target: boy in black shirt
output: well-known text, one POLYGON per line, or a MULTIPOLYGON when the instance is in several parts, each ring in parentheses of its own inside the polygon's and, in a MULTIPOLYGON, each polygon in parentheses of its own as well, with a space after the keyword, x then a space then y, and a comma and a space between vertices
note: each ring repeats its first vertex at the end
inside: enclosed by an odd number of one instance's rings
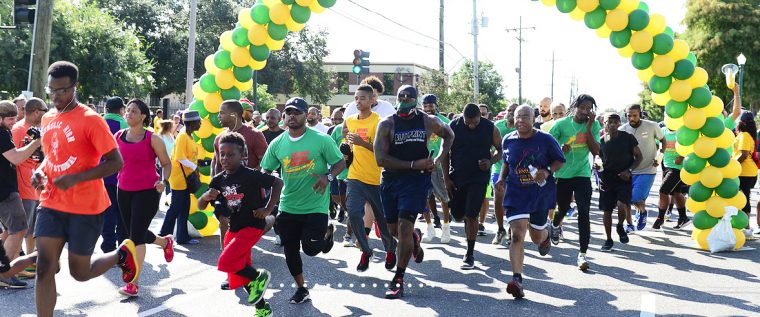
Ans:
POLYGON ((594 168, 600 171, 601 190, 600 191, 599 208, 604 211, 603 221, 607 239, 601 251, 611 251, 613 244, 611 236, 612 212, 617 205, 618 211, 618 218, 617 231, 623 244, 628 243, 629 239, 624 229, 623 224, 631 204, 632 186, 630 169, 640 163, 642 156, 636 138, 632 135, 624 131, 619 131, 621 120, 619 115, 612 113, 605 116, 605 134, 600 143, 600 156, 603 163, 601 167, 595 163, 594 168))
POLYGON ((274 224, 274 216, 270 215, 274 207, 278 204, 283 183, 280 179, 242 165, 241 161, 246 151, 244 138, 239 133, 229 132, 222 136, 219 143, 219 158, 223 171, 212 178, 209 189, 198 201, 198 208, 205 209, 210 202, 217 201, 230 213, 230 227, 224 239, 224 247, 218 262, 218 270, 228 273, 229 287, 233 289, 245 285, 249 295, 248 302, 257 306, 257 316, 271 316, 271 307, 262 298, 269 284, 270 274, 266 269, 253 269, 251 258, 251 249, 274 224), (265 190, 271 187, 271 198, 265 203, 265 190))

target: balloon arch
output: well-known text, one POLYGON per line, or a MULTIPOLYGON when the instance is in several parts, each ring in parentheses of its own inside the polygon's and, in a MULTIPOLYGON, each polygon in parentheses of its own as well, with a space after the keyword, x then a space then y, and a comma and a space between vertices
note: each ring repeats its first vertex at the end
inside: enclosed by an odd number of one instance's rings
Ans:
MULTIPOLYGON (((650 14, 647 4, 638 0, 540 0, 544 5, 555 8, 575 20, 582 21, 600 37, 608 39, 622 57, 629 58, 633 67, 637 69, 639 79, 649 84, 654 103, 664 107, 666 127, 677 132, 676 152, 685 158, 681 175, 683 182, 690 186, 687 208, 694 213, 692 237, 702 249, 709 249, 708 238, 713 228, 726 213, 726 207, 743 208, 747 199, 739 189, 740 163, 730 158, 735 135, 720 120, 724 105, 720 98, 712 95, 707 85, 708 73, 697 65, 697 59, 684 40, 674 38, 674 33, 661 14, 650 14)), ((198 111, 203 118, 201 128, 193 134, 199 145, 199 158, 206 159, 213 157, 213 140, 223 129, 217 117, 222 100, 240 99, 240 92, 252 88, 252 71, 264 68, 271 52, 282 49, 287 33, 300 31, 313 13, 320 13, 335 4, 336 0, 265 0, 239 12, 237 27, 220 35, 220 50, 204 59, 206 72, 193 87, 193 99, 189 109, 198 111)), ((207 190, 210 179, 210 167, 200 167, 202 188, 191 197, 190 221, 202 236, 212 235, 219 225, 211 209, 198 210, 195 203, 197 198, 207 190)), ((741 231, 748 223, 747 214, 740 212, 730 219, 737 242, 736 249, 743 247, 745 237, 741 231)))

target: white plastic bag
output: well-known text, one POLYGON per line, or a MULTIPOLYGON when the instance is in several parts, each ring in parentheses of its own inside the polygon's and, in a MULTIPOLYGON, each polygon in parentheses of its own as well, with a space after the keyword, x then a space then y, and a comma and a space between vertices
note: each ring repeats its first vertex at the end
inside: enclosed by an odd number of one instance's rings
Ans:
POLYGON ((738 209, 732 206, 730 206, 725 208, 726 211, 724 215, 714 227, 706 239, 711 253, 714 253, 733 250, 736 245, 736 240, 731 223, 731 217, 737 215, 738 209))

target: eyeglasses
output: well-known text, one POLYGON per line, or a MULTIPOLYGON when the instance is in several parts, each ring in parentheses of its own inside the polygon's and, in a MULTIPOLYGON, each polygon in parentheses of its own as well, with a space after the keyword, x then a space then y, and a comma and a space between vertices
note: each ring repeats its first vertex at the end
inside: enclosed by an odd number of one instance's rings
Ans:
POLYGON ((298 110, 293 108, 287 108, 289 109, 285 109, 285 114, 288 115, 300 115, 304 113, 304 112, 298 110))
POLYGON ((75 87, 76 84, 75 84, 68 87, 56 89, 54 89, 48 86, 49 87, 45 87, 45 92, 50 95, 58 95, 67 93, 70 90, 75 87))
POLYGON ((408 94, 399 94, 398 97, 400 99, 415 99, 416 97, 414 95, 408 94))

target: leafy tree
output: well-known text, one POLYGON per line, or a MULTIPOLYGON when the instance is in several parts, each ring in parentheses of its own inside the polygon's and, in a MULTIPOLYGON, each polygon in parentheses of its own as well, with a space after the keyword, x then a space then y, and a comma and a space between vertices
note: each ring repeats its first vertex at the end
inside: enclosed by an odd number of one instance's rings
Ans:
MULTIPOLYGON (((276 108, 276 101, 275 97, 268 92, 268 85, 264 84, 258 84, 256 91, 257 91, 256 102, 257 107, 261 114, 272 108, 276 108)), ((249 90, 241 93, 242 98, 246 98, 251 101, 255 100, 254 99, 253 94, 253 90, 249 90)))
POLYGON ((651 96, 652 92, 649 87, 649 85, 642 82, 642 90, 639 94, 639 103, 642 108, 642 110, 646 112, 648 116, 648 120, 659 122, 664 120, 664 107, 659 106, 655 104, 652 100, 651 96))
MULTIPOLYGON (((488 105, 492 108, 495 108, 504 97, 503 90, 503 81, 502 77, 494 68, 493 63, 487 62, 479 61, 479 94, 477 103, 483 103, 488 105)), ((451 92, 448 97, 449 103, 460 112, 466 104, 473 102, 473 92, 474 90, 472 78, 473 70, 473 62, 470 60, 465 60, 462 64, 458 71, 453 74, 450 83, 451 92)), ((493 109, 494 114, 504 109, 493 109)))
POLYGON ((448 93, 448 77, 445 72, 438 70, 432 70, 429 72, 423 73, 418 83, 418 89, 421 94, 426 94, 430 93, 435 94, 438 98, 439 112, 452 112, 457 111, 455 105, 449 102, 448 93))

